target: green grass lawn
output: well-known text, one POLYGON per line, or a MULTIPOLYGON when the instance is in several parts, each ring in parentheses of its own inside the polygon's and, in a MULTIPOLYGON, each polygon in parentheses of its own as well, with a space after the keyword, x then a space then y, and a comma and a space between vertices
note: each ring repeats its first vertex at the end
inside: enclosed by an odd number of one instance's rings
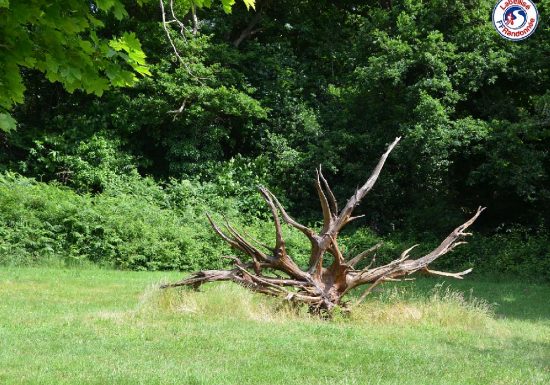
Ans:
POLYGON ((248 294, 244 289, 227 284, 211 286, 200 293, 181 291, 160 292, 153 287, 163 280, 179 278, 178 273, 126 272, 94 269, 70 270, 35 268, 0 268, 0 384, 369 384, 501 384, 550 384, 550 286, 525 282, 500 282, 469 277, 462 281, 445 281, 454 291, 445 286, 434 290, 443 281, 427 279, 386 287, 371 298, 350 318, 339 317, 329 322, 292 314, 288 309, 276 310, 274 302, 248 294))

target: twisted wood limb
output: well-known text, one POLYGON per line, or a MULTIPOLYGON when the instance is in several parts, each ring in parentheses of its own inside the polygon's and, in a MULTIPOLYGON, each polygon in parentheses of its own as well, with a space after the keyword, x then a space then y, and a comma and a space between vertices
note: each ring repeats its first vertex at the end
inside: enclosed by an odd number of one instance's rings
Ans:
MULTIPOLYGON (((353 258, 348 261, 347 264, 352 268, 354 268, 360 261, 380 248, 383 244, 382 242, 379 243, 362 252, 353 258)), ((367 268, 371 266, 370 264, 367 268)))
POLYGON ((419 245, 414 245, 406 250, 397 258, 391 262, 381 266, 373 267, 377 250, 381 248, 381 243, 375 245, 346 261, 338 245, 338 235, 344 226, 358 216, 352 217, 353 210, 373 187, 390 153, 401 138, 396 138, 389 146, 378 162, 370 177, 348 200, 343 209, 339 211, 336 199, 320 167, 316 171, 315 187, 320 201, 323 214, 323 227, 319 233, 292 218, 273 193, 263 186, 258 189, 271 212, 275 230, 275 246, 271 247, 254 239, 225 220, 223 229, 207 214, 208 221, 216 233, 236 251, 248 257, 249 261, 244 262, 238 256, 224 256, 232 261, 233 267, 227 270, 211 270, 199 271, 180 281, 161 286, 165 288, 183 286, 197 287, 205 283, 217 281, 232 281, 248 288, 253 291, 308 305, 309 309, 316 314, 346 303, 341 300, 350 290, 363 285, 370 285, 356 302, 364 300, 375 287, 387 281, 409 280, 408 276, 419 271, 429 274, 462 279, 471 269, 455 273, 432 270, 428 266, 438 258, 448 253, 464 242, 464 238, 472 234, 465 232, 474 222, 485 208, 479 207, 470 219, 453 230, 434 250, 423 256, 416 259, 411 259, 411 251, 419 245), (283 222, 303 233, 312 244, 307 269, 300 268, 287 251, 282 229, 283 222), (354 269, 363 259, 374 254, 372 261, 364 268, 358 270, 354 269), (323 261, 327 255, 332 258, 332 263, 324 265, 323 261))

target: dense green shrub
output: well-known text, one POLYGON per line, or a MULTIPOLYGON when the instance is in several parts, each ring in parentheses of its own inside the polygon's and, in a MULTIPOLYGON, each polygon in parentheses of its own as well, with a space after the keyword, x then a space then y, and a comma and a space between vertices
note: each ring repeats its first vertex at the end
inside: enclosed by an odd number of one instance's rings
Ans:
MULTIPOLYGON (((121 23, 103 14, 96 14, 105 24, 105 30, 117 36, 131 29, 140 38, 152 75, 140 80, 134 87, 108 91, 100 98, 77 92, 69 94, 32 71, 25 71, 26 101, 14 114, 20 124, 19 130, 0 135, 0 171, 12 171, 47 182, 56 180, 82 194, 136 195, 138 190, 144 199, 187 218, 185 210, 202 211, 201 205, 178 206, 179 193, 193 200, 208 199, 207 206, 223 205, 234 196, 230 207, 240 212, 245 223, 269 215, 254 187, 260 183, 269 185, 302 220, 317 220, 319 207, 311 181, 319 163, 341 201, 369 176, 370 169, 388 142, 401 135, 403 140, 390 157, 376 187, 358 210, 367 214, 363 222, 385 236, 397 231, 434 242, 461 219, 461 213, 481 205, 489 207, 478 223, 488 232, 501 225, 520 224, 533 228, 550 221, 549 144, 550 99, 548 58, 550 29, 539 27, 534 35, 518 44, 501 39, 489 21, 494 0, 455 1, 305 1, 260 2, 256 12, 249 12, 242 3, 228 16, 220 6, 198 10, 199 31, 180 35, 177 27, 171 37, 181 56, 177 59, 161 25, 158 2, 147 2, 141 7, 128 7, 128 18, 121 23), (124 184, 138 174, 151 175, 162 182, 162 190, 149 182, 124 184), (183 182, 170 182, 171 178, 202 181, 188 186, 183 182), (254 31, 238 44, 234 43, 250 27, 254 31)), ((548 14, 550 0, 536 2, 541 15, 548 14)))
MULTIPOLYGON (((145 270, 175 269, 190 270, 227 266, 228 261, 219 257, 233 253, 228 246, 216 236, 208 224, 204 212, 209 211, 219 223, 223 223, 222 214, 250 237, 267 244, 273 244, 274 229, 266 208, 257 207, 258 213, 242 211, 238 202, 252 200, 257 193, 226 176, 225 186, 186 180, 177 181, 161 186, 151 179, 132 176, 114 178, 100 195, 79 195, 69 188, 54 184, 48 184, 12 174, 0 175, 0 264, 23 265, 62 263, 67 265, 91 263, 124 269, 145 270), (227 191, 227 185, 231 185, 233 190, 227 191)), ((437 262, 437 266, 448 269, 475 267, 477 272, 494 273, 502 272, 524 276, 549 278, 550 264, 550 241, 543 230, 534 233, 523 228, 517 228, 491 236, 475 235, 469 243, 437 262)), ((441 239, 424 234, 415 237, 397 233, 382 237, 366 227, 349 230, 342 235, 341 243, 344 254, 351 256, 383 240, 385 245, 379 250, 376 263, 388 262, 416 242, 422 243, 416 251, 417 255, 434 247, 441 239)), ((304 267, 309 258, 309 243, 302 234, 288 227, 284 227, 285 237, 290 255, 304 267)))
MULTIPOLYGON (((267 243, 273 242, 270 238, 273 234, 272 224, 249 215, 243 219, 238 217, 236 199, 229 197, 220 196, 212 184, 200 184, 186 180, 172 183, 163 188, 150 179, 133 177, 115 179, 103 193, 96 195, 80 195, 65 187, 37 182, 31 179, 8 174, 0 176, 0 263, 22 265, 41 263, 49 263, 53 260, 62 260, 69 264, 85 261, 126 269, 176 269, 189 270, 218 267, 228 263, 219 257, 230 253, 227 246, 214 233, 208 224, 205 215, 206 211, 223 213, 239 227, 245 227, 250 235, 267 243)), ((299 234, 288 232, 287 239, 291 250, 303 248, 303 240, 299 234)), ((213 215, 221 221, 221 216, 213 215)))
MULTIPOLYGON (((204 218, 199 218, 194 212, 182 210, 172 210, 159 204, 160 188, 156 186, 158 197, 152 194, 155 188, 146 181, 135 180, 126 184, 136 187, 138 194, 123 192, 117 194, 79 195, 68 189, 8 175, 0 178, 0 259, 1 263, 26 264, 39 262, 57 257, 69 262, 87 260, 105 265, 131 269, 194 269, 219 264, 217 254, 225 252, 225 246, 213 236, 204 218), (144 198, 143 190, 147 190, 149 199, 144 198)), ((186 201, 179 204, 184 206, 186 201)))
MULTIPOLYGON (((501 231, 489 236, 474 235, 467 246, 462 249, 457 249, 452 258, 455 265, 474 266, 477 271, 490 274, 506 273, 512 275, 537 279, 550 279, 550 237, 545 229, 534 231, 521 227, 517 227, 501 231)), ((451 261, 447 261, 446 266, 450 265, 451 261)))

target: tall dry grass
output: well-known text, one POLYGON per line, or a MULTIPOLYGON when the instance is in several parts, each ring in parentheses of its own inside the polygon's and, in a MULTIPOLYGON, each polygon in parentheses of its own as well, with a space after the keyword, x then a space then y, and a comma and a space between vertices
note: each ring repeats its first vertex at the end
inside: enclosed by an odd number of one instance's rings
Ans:
MULTIPOLYGON (((386 288, 383 292, 352 308, 350 312, 336 310, 332 321, 359 325, 432 325, 468 328, 484 328, 494 319, 492 305, 469 294, 454 290, 447 286, 437 285, 430 291, 415 293, 413 289, 396 286, 386 288)), ((150 287, 143 295, 139 305, 139 312, 143 314, 170 313, 176 316, 203 318, 225 318, 271 322, 301 321, 322 322, 317 318, 310 316, 305 308, 298 308, 285 304, 282 300, 252 293, 245 288, 231 283, 219 283, 204 286, 198 291, 183 289, 160 290, 157 285, 150 287)))

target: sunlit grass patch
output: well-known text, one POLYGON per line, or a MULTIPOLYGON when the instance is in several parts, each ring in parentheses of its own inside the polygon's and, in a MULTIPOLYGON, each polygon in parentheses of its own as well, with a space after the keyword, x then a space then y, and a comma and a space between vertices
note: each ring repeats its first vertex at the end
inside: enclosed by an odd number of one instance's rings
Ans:
POLYGON ((493 306, 485 300, 474 297, 471 293, 467 296, 462 292, 453 289, 448 286, 437 285, 429 293, 412 293, 410 287, 403 287, 395 286, 383 291, 381 295, 374 297, 355 307, 351 313, 351 319, 359 323, 364 322, 382 324, 421 324, 468 328, 482 328, 487 326, 494 318, 493 306))
POLYGON ((228 282, 223 282, 202 286, 199 291, 185 288, 159 289, 158 285, 154 285, 147 288, 141 297, 138 307, 140 314, 149 314, 157 312, 170 313, 177 315, 216 319, 224 318, 228 319, 266 321, 272 322, 277 321, 281 322, 299 319, 306 319, 310 318, 303 309, 297 309, 279 298, 274 298, 256 294, 239 285, 228 282))
MULTIPOLYGON (((332 319, 339 323, 343 322, 359 326, 369 324, 403 325, 410 324, 432 325, 477 329, 486 327, 494 318, 493 306, 486 301, 453 289, 447 286, 437 285, 427 293, 414 293, 411 288, 394 286, 358 305, 352 307, 351 311, 343 310, 336 310, 332 319)), ((277 322, 307 321, 312 322, 327 322, 327 320, 309 315, 305 307, 297 308, 286 302, 281 298, 274 298, 254 293, 234 283, 225 282, 202 286, 198 291, 185 288, 159 289, 157 285, 151 286, 144 291, 138 306, 140 314, 169 313, 175 315, 215 319, 219 318, 277 322)))
POLYGON ((550 384, 550 326, 546 309, 550 287, 522 282, 461 281, 437 285, 437 279, 385 285, 350 314, 339 312, 330 321, 316 318, 281 305, 281 299, 257 295, 231 282, 206 285, 198 292, 191 290, 161 290, 158 283, 175 280, 181 272, 130 272, 102 270, 0 269, 0 384, 41 384, 54 385, 71 384, 240 385, 362 384, 369 385, 550 384), (511 304, 502 299, 514 292, 518 300, 511 304))

